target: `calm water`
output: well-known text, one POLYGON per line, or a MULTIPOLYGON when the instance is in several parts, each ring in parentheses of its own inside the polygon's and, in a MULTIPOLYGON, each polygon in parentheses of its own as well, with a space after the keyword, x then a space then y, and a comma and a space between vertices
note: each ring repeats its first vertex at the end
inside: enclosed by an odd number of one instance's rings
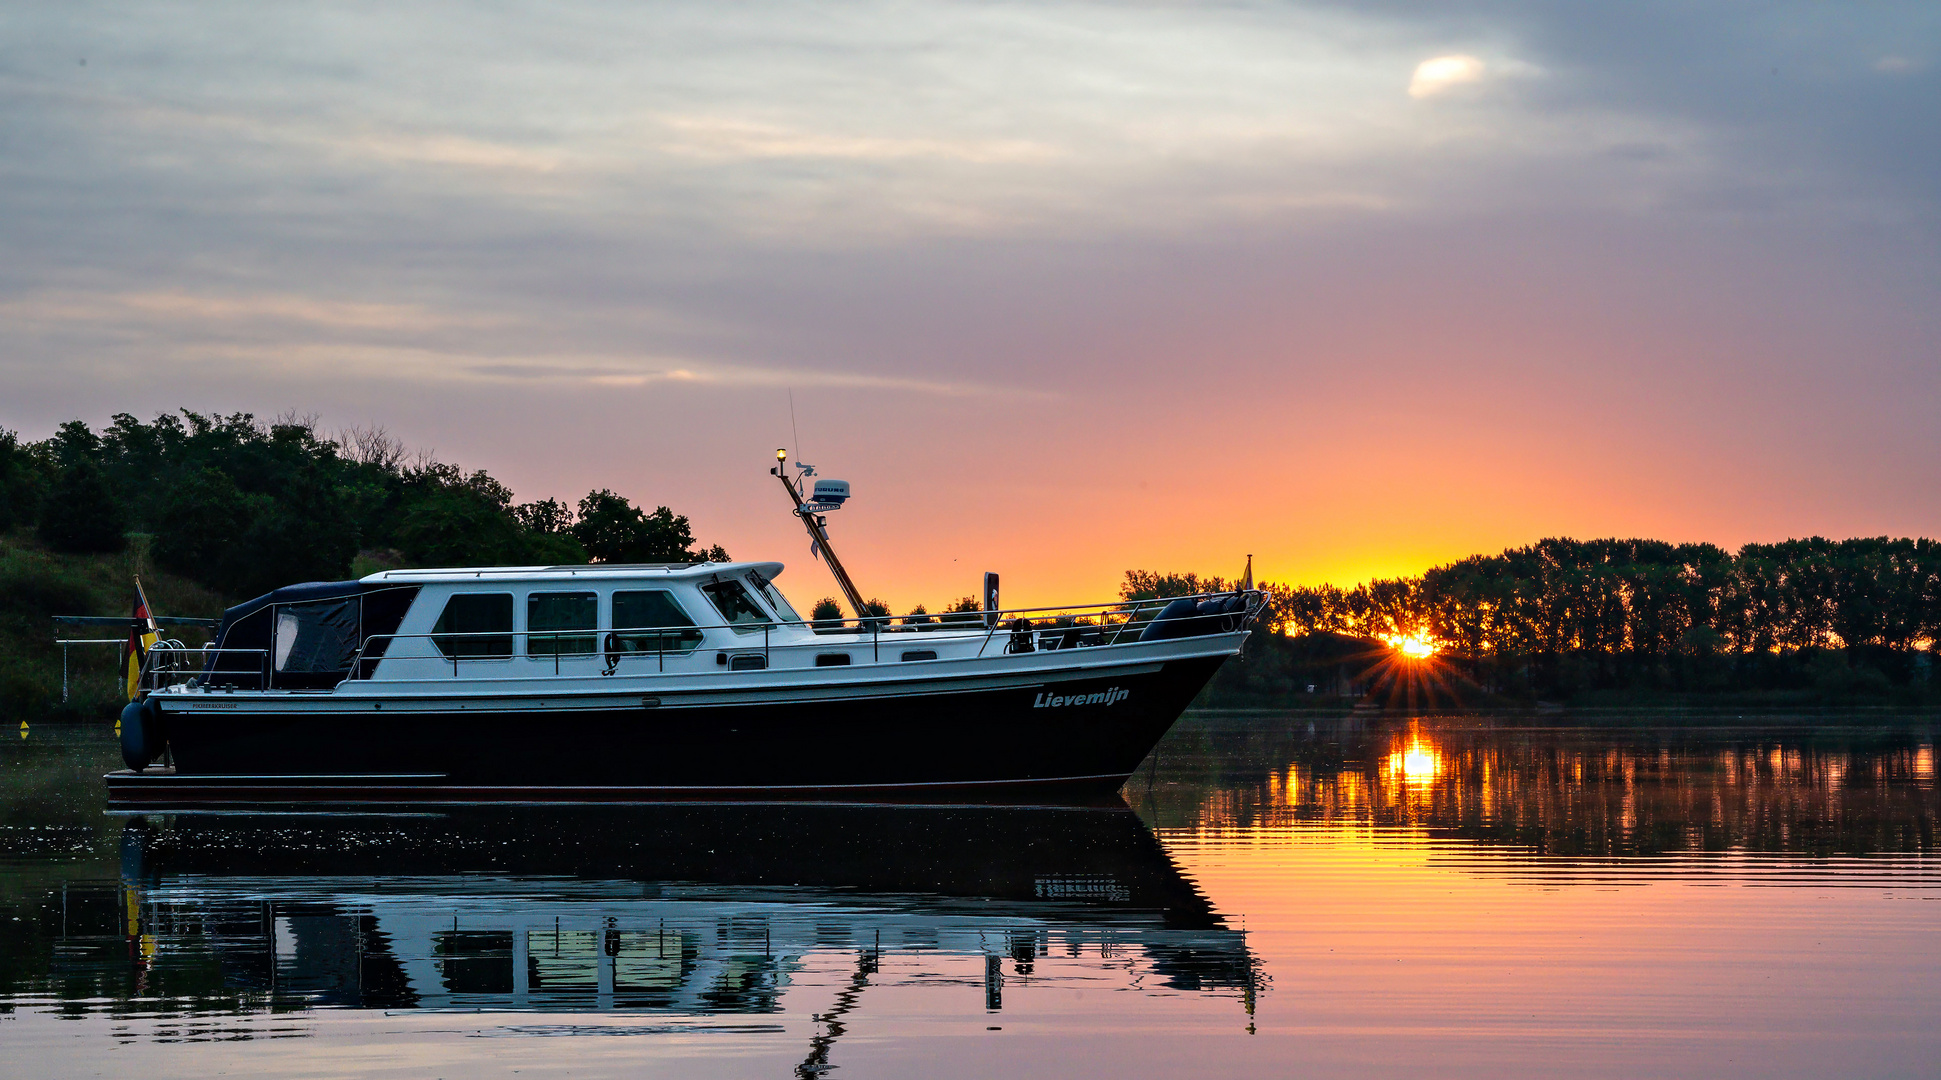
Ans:
POLYGON ((1188 718, 1126 791, 1130 809, 506 808, 408 816, 105 815, 98 775, 116 764, 109 733, 48 729, 8 743, 0 802, 0 1073, 9 1076, 1075 1076, 1933 1076, 1941 1066, 1941 865, 1935 860, 1934 729, 1924 720, 1837 725, 1738 721, 1733 727, 1550 726, 1491 719, 1345 720, 1188 718))

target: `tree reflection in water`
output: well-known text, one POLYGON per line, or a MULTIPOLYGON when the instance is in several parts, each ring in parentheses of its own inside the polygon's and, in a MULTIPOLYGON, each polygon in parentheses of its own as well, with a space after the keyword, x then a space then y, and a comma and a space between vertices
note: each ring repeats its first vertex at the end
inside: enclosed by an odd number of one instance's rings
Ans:
POLYGON ((1143 773, 1126 791, 1136 809, 1163 827, 1242 829, 1308 823, 1415 829, 1436 836, 1517 845, 1529 853, 1596 858, 1730 850, 1818 855, 1931 852, 1937 808, 1933 730, 1928 724, 1701 726, 1571 725, 1497 718, 1260 718, 1189 718, 1162 749, 1158 781, 1143 773))

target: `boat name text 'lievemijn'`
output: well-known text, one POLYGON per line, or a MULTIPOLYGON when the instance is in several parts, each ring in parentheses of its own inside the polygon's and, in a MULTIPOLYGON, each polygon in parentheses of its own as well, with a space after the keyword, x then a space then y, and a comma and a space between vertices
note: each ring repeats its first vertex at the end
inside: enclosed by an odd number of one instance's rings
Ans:
POLYGON ((1081 695, 1056 696, 1041 692, 1036 697, 1033 708, 1051 708, 1082 705, 1113 705, 1129 696, 1131 691, 1115 687, 1099 692, 1081 695))

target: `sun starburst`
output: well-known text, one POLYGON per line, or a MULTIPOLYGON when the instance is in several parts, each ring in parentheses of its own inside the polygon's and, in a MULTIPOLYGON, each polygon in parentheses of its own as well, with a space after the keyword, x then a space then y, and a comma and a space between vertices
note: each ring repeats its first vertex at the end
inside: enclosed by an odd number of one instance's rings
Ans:
POLYGON ((1424 633, 1387 635, 1382 639, 1394 650, 1405 658, 1413 660, 1423 660, 1433 656, 1439 651, 1435 642, 1424 633))
POLYGON ((1386 648, 1377 650, 1364 676, 1368 685, 1367 699, 1391 707, 1418 708, 1457 704, 1466 681, 1456 667, 1446 662, 1441 643, 1425 630, 1408 630, 1379 636, 1386 648))

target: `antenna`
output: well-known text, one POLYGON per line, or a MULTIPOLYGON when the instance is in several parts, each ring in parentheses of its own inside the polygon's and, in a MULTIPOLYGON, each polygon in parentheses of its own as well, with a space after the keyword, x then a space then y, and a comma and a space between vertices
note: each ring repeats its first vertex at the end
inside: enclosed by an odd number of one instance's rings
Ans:
POLYGON ((796 481, 790 481, 786 471, 788 452, 784 447, 776 450, 777 464, 769 471, 782 482, 792 501, 796 515, 812 540, 811 550, 823 559, 860 620, 869 617, 865 604, 829 542, 824 513, 838 508, 849 498, 850 492, 847 482, 836 480, 817 480, 811 494, 812 501, 805 501, 802 496, 808 476, 814 475, 813 469, 797 463, 804 475, 796 481))
POLYGON ((795 412, 793 405, 792 387, 787 390, 791 423, 792 444, 799 460, 802 453, 802 448, 799 438, 799 431, 797 430, 795 412))

